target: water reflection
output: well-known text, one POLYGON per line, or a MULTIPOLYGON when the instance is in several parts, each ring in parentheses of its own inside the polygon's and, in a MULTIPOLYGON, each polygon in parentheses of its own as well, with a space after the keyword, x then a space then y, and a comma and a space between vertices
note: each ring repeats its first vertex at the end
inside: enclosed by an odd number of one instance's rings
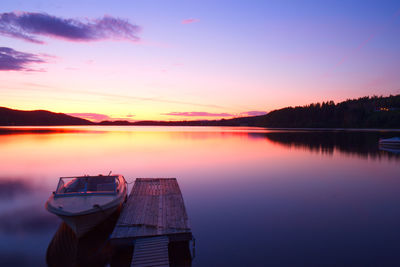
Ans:
POLYGON ((11 199, 16 197, 20 194, 28 193, 34 191, 34 188, 28 183, 23 181, 28 179, 21 178, 17 178, 11 179, 8 177, 0 177, 0 200, 3 199, 11 199))
POLYGON ((11 177, 0 177, 0 259, 0 266, 43 266, 43 253, 47 246, 49 239, 54 232, 56 226, 60 220, 43 209, 43 201, 44 191, 47 195, 48 191, 30 182, 30 177, 26 176, 11 177))
POLYGON ((30 206, 26 207, 17 209, 11 211, 2 213, 0 216, 0 233, 6 233, 9 235, 21 235, 47 232, 50 227, 51 229, 53 225, 58 222, 58 219, 44 211, 39 210, 30 206))
MULTIPOLYGON (((90 260, 81 253, 96 255, 97 251, 85 248, 86 244, 71 237, 58 218, 44 210, 44 204, 57 184, 58 177, 91 174, 122 173, 129 183, 136 177, 177 177, 197 242, 194 266, 259 266, 260 262, 272 266, 293 266, 300 262, 305 266, 338 266, 397 265, 400 259, 397 249, 400 239, 398 203, 400 203, 399 155, 388 151, 379 150, 378 138, 400 136, 399 132, 289 131, 253 128, 205 127, 69 127, 48 131, 42 129, 18 134, 11 132, 0 135, 0 266, 42 266, 48 263, 57 264, 56 240, 70 240, 61 258, 75 255, 75 260, 86 263, 90 260)), ((108 245, 101 240, 92 245, 109 256, 108 245)), ((125 259, 133 254, 128 250, 116 256, 111 259, 125 259)), ((99 257, 99 264, 106 260, 99 257)))
POLYGON ((383 151, 385 151, 391 153, 398 154, 396 155, 400 156, 400 148, 396 149, 398 148, 388 148, 383 146, 379 146, 379 149, 383 151))
POLYGON ((63 127, 48 127, 44 126, 40 127, 1 127, 0 125, 0 135, 10 135, 10 134, 14 135, 29 134, 47 134, 76 133, 95 132, 99 133, 102 131, 96 131, 93 129, 87 128, 63 127))
MULTIPOLYGON (((71 228, 63 222, 60 225, 49 244, 46 254, 46 262, 48 266, 63 267, 86 266, 100 267, 105 266, 126 267, 131 266, 132 257, 134 248, 133 246, 120 246, 111 242, 109 238, 118 219, 121 210, 117 210, 113 214, 82 237, 78 238, 71 228)), ((169 242, 169 254, 170 266, 191 267, 191 254, 189 248, 189 242, 169 242)))
POLYGON ((114 227, 119 215, 119 210, 115 212, 102 223, 98 225, 91 231, 79 239, 70 227, 63 222, 60 225, 53 237, 48 247, 46 255, 46 261, 48 266, 60 266, 64 267, 81 266, 105 266, 111 262, 112 254, 112 248, 108 238, 114 227))
POLYGON ((400 135, 400 132, 395 132, 361 131, 357 132, 353 131, 272 131, 274 132, 256 133, 249 133, 249 137, 256 138, 265 138, 275 143, 280 144, 289 148, 300 149, 306 149, 310 151, 329 155, 334 153, 336 151, 350 155, 354 155, 363 158, 380 158, 384 157, 400 159, 399 155, 391 152, 396 152, 396 150, 384 150, 379 148, 378 139, 400 135))

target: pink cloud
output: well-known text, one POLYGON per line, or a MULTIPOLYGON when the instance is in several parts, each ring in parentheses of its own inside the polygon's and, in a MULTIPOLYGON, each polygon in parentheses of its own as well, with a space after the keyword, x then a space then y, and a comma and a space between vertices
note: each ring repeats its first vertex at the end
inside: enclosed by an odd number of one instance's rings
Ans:
POLYGON ((129 118, 131 118, 135 116, 135 115, 130 114, 125 117, 121 118, 110 117, 110 116, 104 114, 94 113, 67 113, 67 115, 73 116, 89 120, 94 122, 109 121, 127 121, 131 122, 135 121, 129 118))
POLYGON ((67 19, 50 15, 46 13, 22 12, 11 12, 7 13, 0 13, 0 35, 21 39, 30 42, 40 44, 44 44, 44 40, 38 39, 42 36, 57 38, 61 38, 65 40, 86 42, 103 40, 107 39, 122 40, 139 41, 138 33, 141 28, 137 25, 131 24, 126 20, 109 16, 105 16, 101 18, 80 20, 76 19, 67 19))
POLYGON ((137 120, 133 120, 129 118, 124 117, 122 118, 115 118, 113 117, 108 120, 115 121, 123 121, 134 122, 137 120))
POLYGON ((242 116, 259 116, 267 114, 267 112, 263 111, 246 111, 248 112, 243 112, 239 114, 242 116))
POLYGON ((179 116, 183 116, 198 117, 202 116, 207 117, 230 117, 234 116, 233 114, 225 113, 218 113, 200 112, 171 112, 169 113, 165 113, 161 115, 179 116))
POLYGON ((107 116, 109 115, 94 113, 67 113, 67 115, 68 115, 85 119, 90 120, 95 122, 99 122, 105 120, 111 120, 111 117, 107 116))
POLYGON ((199 19, 191 18, 187 19, 182 20, 182 22, 180 23, 184 24, 188 24, 195 23, 200 21, 199 19))
MULTIPOLYGON (((47 63, 45 56, 29 53, 18 51, 8 47, 0 47, 0 71, 33 71, 35 70, 29 67, 33 64, 47 63)), ((34 71, 39 71, 38 69, 34 71)))

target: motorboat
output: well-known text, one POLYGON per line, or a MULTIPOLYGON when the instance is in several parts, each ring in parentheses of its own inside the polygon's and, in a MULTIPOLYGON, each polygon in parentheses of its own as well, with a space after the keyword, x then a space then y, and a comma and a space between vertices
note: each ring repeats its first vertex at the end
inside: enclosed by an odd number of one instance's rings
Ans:
POLYGON ((100 175, 96 176, 61 177, 56 190, 50 197, 46 203, 46 209, 50 212, 58 216, 80 237, 109 217, 112 213, 121 207, 123 203, 127 198, 127 184, 125 178, 121 175, 109 175, 107 176, 100 175))
POLYGON ((390 148, 400 148, 400 137, 395 137, 391 138, 381 139, 379 141, 379 145, 383 147, 390 148))
POLYGON ((396 154, 400 154, 400 147, 396 148, 391 148, 383 146, 379 146, 379 148, 380 150, 396 154))

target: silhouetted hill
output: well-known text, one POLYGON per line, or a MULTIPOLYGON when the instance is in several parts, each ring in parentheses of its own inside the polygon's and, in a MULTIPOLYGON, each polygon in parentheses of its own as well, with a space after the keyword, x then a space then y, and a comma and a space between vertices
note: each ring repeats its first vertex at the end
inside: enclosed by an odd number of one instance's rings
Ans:
POLYGON ((0 126, 39 126, 62 125, 89 125, 94 124, 87 120, 71 116, 61 113, 55 113, 43 110, 27 111, 15 110, 3 107, 0 107, 0 126))
POLYGON ((0 125, 140 125, 163 126, 251 126, 277 128, 400 128, 400 95, 391 96, 385 97, 363 97, 358 99, 348 100, 336 104, 332 101, 312 104, 300 107, 289 107, 272 111, 265 115, 248 117, 240 117, 231 119, 211 120, 181 121, 139 121, 135 122, 121 121, 105 121, 97 123, 60 113, 55 113, 43 110, 35 111, 21 111, 4 108, 0 108, 0 125))
POLYGON ((101 125, 111 126, 114 125, 119 125, 123 126, 124 125, 133 125, 133 123, 125 120, 118 120, 114 121, 102 121, 96 124, 101 125))

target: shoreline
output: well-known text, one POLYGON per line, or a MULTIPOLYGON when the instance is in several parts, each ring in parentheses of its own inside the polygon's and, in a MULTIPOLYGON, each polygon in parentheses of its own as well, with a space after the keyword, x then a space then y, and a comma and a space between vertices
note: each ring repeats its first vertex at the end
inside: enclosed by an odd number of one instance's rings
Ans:
POLYGON ((201 125, 197 125, 192 126, 188 125, 101 125, 97 124, 95 125, 90 125, 24 125, 12 126, 8 125, 2 126, 0 124, 0 132, 22 132, 26 131, 39 132, 71 132, 69 131, 63 131, 63 129, 77 129, 73 132, 80 132, 78 128, 82 127, 86 128, 109 127, 122 127, 126 128, 133 127, 137 127, 141 128, 147 127, 174 128, 178 127, 191 128, 213 128, 217 127, 222 128, 247 128, 264 130, 281 131, 279 130, 290 131, 328 131, 332 132, 336 131, 351 132, 400 132, 400 129, 396 128, 303 128, 273 127, 247 126, 241 126, 211 125, 207 126, 201 125))

